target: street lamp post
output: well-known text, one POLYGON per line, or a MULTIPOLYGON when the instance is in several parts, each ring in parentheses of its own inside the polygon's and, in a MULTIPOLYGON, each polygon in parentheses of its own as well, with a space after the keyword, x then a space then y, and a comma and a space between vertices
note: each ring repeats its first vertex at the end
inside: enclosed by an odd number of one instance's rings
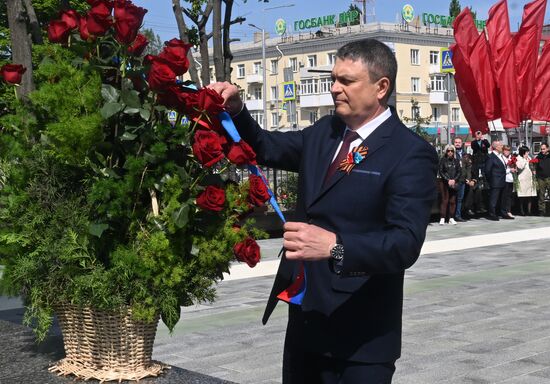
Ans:
POLYGON ((263 83, 262 90, 263 112, 263 128, 267 130, 267 87, 266 66, 266 57, 265 44, 266 46, 265 37, 265 30, 262 28, 260 28, 253 24, 248 25, 262 32, 262 79, 263 83))

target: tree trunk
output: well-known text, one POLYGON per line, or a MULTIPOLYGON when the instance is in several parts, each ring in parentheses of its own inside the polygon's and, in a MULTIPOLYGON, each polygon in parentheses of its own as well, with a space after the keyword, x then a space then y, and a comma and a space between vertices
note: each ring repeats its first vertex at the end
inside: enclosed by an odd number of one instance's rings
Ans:
POLYGON ((212 27, 213 49, 213 58, 215 74, 216 81, 225 81, 224 66, 222 42, 222 36, 221 15, 222 9, 221 5, 222 1, 220 0, 213 0, 213 8, 212 27))
POLYGON ((224 81, 231 81, 231 64, 233 57, 230 47, 230 27, 232 24, 231 19, 233 0, 225 0, 225 9, 223 29, 223 55, 224 77, 224 81))
MULTIPOLYGON (((188 29, 186 25, 185 21, 183 17, 183 12, 179 0, 172 0, 172 4, 173 12, 175 16, 178 28, 180 40, 189 43, 189 39, 187 33, 188 29)), ((189 74, 192 82, 199 86, 200 86, 200 81, 197 70, 196 64, 192 54, 191 50, 189 50, 188 55, 188 59, 190 64, 189 69, 189 74)))
POLYGON ((13 63, 22 65, 27 69, 22 78, 21 85, 17 89, 17 96, 24 99, 34 89, 32 63, 32 47, 30 39, 27 33, 27 27, 24 15, 23 4, 21 0, 7 0, 7 6, 8 24, 10 32, 11 41, 12 61, 13 63))
POLYGON ((208 36, 205 29, 204 25, 200 26, 199 27, 200 52, 201 60, 201 79, 203 87, 210 84, 210 64, 208 48, 208 36))
POLYGON ((32 39, 33 44, 43 44, 43 40, 41 28, 39 23, 33 6, 31 0, 23 0, 29 20, 30 27, 32 39))

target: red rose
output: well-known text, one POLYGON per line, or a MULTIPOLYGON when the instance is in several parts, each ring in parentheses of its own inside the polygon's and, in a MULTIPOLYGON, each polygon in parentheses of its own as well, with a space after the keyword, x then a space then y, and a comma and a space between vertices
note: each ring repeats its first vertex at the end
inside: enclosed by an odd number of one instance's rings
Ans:
POLYGON ((20 84, 22 80, 22 75, 26 72, 26 68, 19 64, 4 64, 0 69, 0 77, 2 77, 6 83, 13 84, 20 84))
POLYGON ((171 65, 172 69, 177 75, 181 75, 188 71, 189 65, 189 61, 187 57, 187 54, 192 45, 184 42, 175 38, 165 43, 165 47, 159 56, 166 60, 171 65))
POLYGON ((226 199, 225 192, 223 189, 215 186, 210 185, 198 196, 196 201, 198 206, 205 210, 208 210, 218 212, 222 210, 226 199))
POLYGON ((88 1, 92 6, 87 15, 87 28, 89 33, 96 36, 103 36, 110 27, 111 27, 112 23, 111 13, 112 9, 112 3, 106 0, 95 0, 93 1, 88 1))
POLYGON ((538 158, 534 158, 530 160, 529 159, 529 163, 536 164, 539 162, 538 158))
POLYGON ((176 80, 176 74, 172 70, 166 61, 156 56, 148 55, 146 58, 146 60, 151 62, 151 64, 147 78, 150 88, 155 91, 162 91, 167 89, 175 84, 176 80))
POLYGON ((149 42, 145 36, 141 34, 138 34, 133 42, 128 48, 128 53, 134 56, 140 56, 143 52, 147 46, 149 42))
POLYGON ((144 16, 147 12, 147 10, 141 7, 134 5, 131 1, 121 0, 116 0, 114 9, 115 23, 115 39, 121 43, 127 45, 133 42, 136 38, 138 31, 142 24, 144 16))
POLYGON ((241 139, 238 143, 233 142, 227 154, 227 158, 233 163, 239 165, 256 164, 256 155, 254 151, 245 141, 241 139))
POLYGON ((242 262, 246 262, 248 266, 252 268, 259 262, 260 258, 260 249, 256 241, 252 237, 247 237, 245 240, 234 245, 233 249, 235 256, 238 260, 242 262))
POLYGON ((65 11, 61 12, 60 16, 60 20, 65 22, 70 30, 76 29, 79 25, 79 20, 80 16, 79 15, 75 10, 70 9, 65 11))
POLYGON ((209 88, 201 88, 197 93, 197 98, 198 108, 200 112, 206 111, 209 116, 217 116, 220 112, 224 111, 224 100, 222 96, 217 92, 209 88))
POLYGON ((65 21, 57 20, 52 20, 48 26, 48 38, 50 42, 54 43, 67 44, 69 36, 71 30, 65 21))
POLYGON ((254 175, 249 175, 249 183, 250 185, 248 199, 253 205, 258 206, 262 206, 270 197, 267 187, 263 181, 261 177, 254 175))
POLYGON ((91 38, 91 36, 88 30, 87 23, 87 16, 79 16, 79 33, 82 40, 86 41, 91 38))
POLYGON ((224 156, 220 142, 219 135, 212 131, 198 130, 194 136, 194 142, 192 146, 193 152, 201 164, 207 167, 209 167, 221 160, 224 156))

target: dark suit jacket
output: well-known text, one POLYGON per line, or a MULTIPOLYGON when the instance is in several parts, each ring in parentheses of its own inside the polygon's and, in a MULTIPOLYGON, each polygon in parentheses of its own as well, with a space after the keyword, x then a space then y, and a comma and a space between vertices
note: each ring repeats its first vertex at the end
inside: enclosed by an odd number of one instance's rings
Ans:
POLYGON ((505 188, 506 167, 501 159, 493 153, 490 153, 485 163, 485 176, 491 188, 505 188))
MULTIPOLYGON (((301 310, 303 318, 299 333, 305 348, 314 352, 352 361, 383 362, 395 360, 400 356, 401 342, 401 326, 404 270, 412 266, 418 257, 423 243, 433 201, 436 197, 435 179, 438 160, 435 150, 424 140, 405 127, 394 114, 374 131, 363 144, 369 147, 364 161, 354 167, 349 175, 339 171, 323 186, 325 175, 346 126, 338 116, 325 116, 312 126, 296 132, 270 132, 261 130, 245 108, 234 120, 242 136, 256 151, 258 162, 276 168, 299 172, 296 220, 313 224, 338 234, 345 248, 343 271, 339 276, 331 270, 329 260, 305 263, 307 287, 301 310)), ((296 274, 298 263, 287 260, 283 255, 263 320, 266 322, 277 301, 276 295, 289 286, 296 274)))

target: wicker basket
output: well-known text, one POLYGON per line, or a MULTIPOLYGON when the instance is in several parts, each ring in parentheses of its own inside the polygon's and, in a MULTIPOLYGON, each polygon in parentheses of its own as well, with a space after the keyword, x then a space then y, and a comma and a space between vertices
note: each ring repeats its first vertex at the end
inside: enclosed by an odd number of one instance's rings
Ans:
POLYGON ((168 366, 151 360, 152 352, 159 316, 151 323, 147 323, 136 321, 132 318, 130 309, 123 309, 118 312, 108 312, 67 305, 56 310, 64 341, 64 346, 66 357, 48 369, 60 375, 67 375, 72 374, 83 380, 96 379, 102 382, 108 381, 139 380, 146 377, 159 375, 168 366))

